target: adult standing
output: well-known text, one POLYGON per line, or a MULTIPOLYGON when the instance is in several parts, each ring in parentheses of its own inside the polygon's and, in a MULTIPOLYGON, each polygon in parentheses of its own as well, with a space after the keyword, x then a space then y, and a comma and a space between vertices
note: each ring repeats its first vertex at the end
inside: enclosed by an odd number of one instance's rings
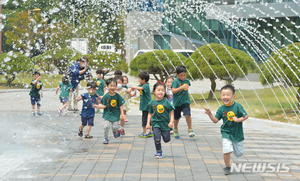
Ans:
POLYGON ((68 110, 71 111, 78 111, 78 102, 76 99, 79 94, 79 86, 78 86, 81 80, 83 80, 87 75, 89 80, 90 78, 90 74, 88 70, 87 65, 89 61, 87 58, 87 57, 84 56, 76 60, 76 63, 73 64, 70 68, 68 72, 69 76, 70 74, 70 79, 72 86, 72 88, 73 92, 70 92, 69 95, 69 99, 68 110), (72 101, 73 103, 73 108, 72 105, 72 101))

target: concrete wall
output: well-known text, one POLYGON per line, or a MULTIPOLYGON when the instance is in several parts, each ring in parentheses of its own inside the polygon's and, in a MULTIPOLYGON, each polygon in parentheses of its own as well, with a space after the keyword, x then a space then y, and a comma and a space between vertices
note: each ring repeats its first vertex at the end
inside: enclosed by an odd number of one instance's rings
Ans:
POLYGON ((206 43, 194 40, 190 40, 183 36, 172 34, 168 32, 161 31, 162 13, 160 12, 135 11, 130 11, 126 16, 125 29, 125 34, 126 58, 126 62, 129 64, 138 50, 143 49, 154 49, 154 35, 168 35, 171 37, 170 42, 170 49, 188 49, 195 50, 206 43))

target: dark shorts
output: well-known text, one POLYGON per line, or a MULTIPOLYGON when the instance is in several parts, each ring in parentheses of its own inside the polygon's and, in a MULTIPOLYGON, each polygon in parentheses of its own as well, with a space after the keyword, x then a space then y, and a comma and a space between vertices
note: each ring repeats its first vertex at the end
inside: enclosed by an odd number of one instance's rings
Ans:
POLYGON ((41 103, 41 99, 36 97, 31 96, 30 98, 31 100, 31 105, 33 105, 37 104, 38 108, 39 107, 41 106, 40 101, 41 103))
POLYGON ((60 97, 60 99, 61 103, 68 102, 68 98, 62 97, 60 97))
POLYGON ((142 111, 142 127, 146 127, 147 123, 148 111, 142 111))
POLYGON ((94 117, 87 118, 83 117, 82 118, 81 116, 82 126, 86 126, 88 124, 90 126, 94 126, 94 117))
POLYGON ((184 116, 186 115, 191 116, 190 104, 188 103, 186 103, 178 107, 175 107, 174 114, 174 119, 177 120, 181 117, 181 113, 182 111, 184 116))

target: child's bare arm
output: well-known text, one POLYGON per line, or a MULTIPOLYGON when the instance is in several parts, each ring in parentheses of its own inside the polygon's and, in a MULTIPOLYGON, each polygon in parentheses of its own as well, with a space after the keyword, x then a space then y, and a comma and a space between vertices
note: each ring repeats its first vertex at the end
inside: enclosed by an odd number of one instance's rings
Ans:
POLYGON ((56 95, 58 93, 59 87, 57 87, 56 91, 56 95))
POLYGON ((211 120, 215 123, 217 123, 219 121, 216 117, 212 115, 211 110, 207 108, 203 108, 205 109, 205 114, 207 114, 211 120))
POLYGON ((246 120, 246 118, 247 120, 249 116, 247 115, 244 117, 239 117, 241 118, 233 117, 233 121, 236 122, 242 122, 246 120))
POLYGON ((93 105, 94 110, 95 108, 98 109, 105 109, 107 107, 105 105, 101 104, 98 105, 94 104, 93 105))
POLYGON ((126 119, 126 114, 125 116, 123 106, 124 105, 120 106, 121 118, 122 119, 126 120, 124 119, 126 119))
POLYGON ((187 89, 185 88, 186 86, 185 85, 186 85, 188 84, 183 85, 185 86, 183 86, 176 88, 172 88, 172 93, 175 94, 183 89, 187 89))
POLYGON ((170 115, 170 121, 168 125, 170 128, 173 128, 174 118, 174 111, 173 110, 169 113, 170 115))
POLYGON ((39 77, 32 82, 32 84, 36 84, 37 82, 41 77, 40 75, 39 77))
POLYGON ((40 89, 41 93, 40 95, 42 99, 43 97, 43 93, 42 89, 40 89))
POLYGON ((135 86, 130 87, 133 89, 139 90, 143 90, 143 87, 135 86))
POLYGON ((77 101, 81 101, 82 100, 82 96, 78 96, 76 99, 77 101))
POLYGON ((150 126, 152 115, 151 113, 148 113, 147 122, 146 129, 150 129, 151 126, 150 126))

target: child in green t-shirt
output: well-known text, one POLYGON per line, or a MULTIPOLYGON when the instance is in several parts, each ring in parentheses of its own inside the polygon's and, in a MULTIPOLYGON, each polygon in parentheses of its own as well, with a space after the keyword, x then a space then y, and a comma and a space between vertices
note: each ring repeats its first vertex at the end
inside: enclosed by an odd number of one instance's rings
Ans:
MULTIPOLYGON (((97 85, 97 90, 96 94, 100 96, 101 97, 106 93, 106 89, 105 86, 106 88, 105 82, 102 77, 102 76, 104 73, 105 72, 101 69, 97 70, 96 73, 97 79, 95 81, 97 85)), ((100 112, 100 109, 96 109, 95 111, 96 113, 100 112)))
POLYGON ((120 118, 124 120, 126 117, 123 110, 123 105, 125 101, 123 99, 119 94, 115 92, 117 87, 117 83, 115 79, 111 78, 106 81, 106 84, 109 91, 102 97, 101 102, 102 105, 95 106, 102 109, 103 108, 104 109, 103 118, 105 119, 104 128, 104 139, 103 144, 108 144, 109 142, 108 136, 108 132, 112 124, 112 129, 114 137, 117 138, 120 136, 119 126, 119 122, 120 118))
POLYGON ((149 114, 148 112, 147 124, 146 128, 150 130, 150 123, 151 123, 154 135, 154 141, 156 149, 155 159, 156 158, 161 158, 162 156, 161 141, 161 136, 166 144, 168 142, 170 141, 170 131, 173 127, 174 117, 174 112, 173 110, 175 109, 167 98, 166 91, 166 87, 164 84, 160 83, 156 83, 153 88, 153 91, 155 95, 155 99, 151 100, 147 107, 149 114))
POLYGON ((41 81, 40 82, 41 77, 39 72, 38 71, 34 71, 33 74, 33 80, 31 82, 31 89, 29 94, 30 96, 32 108, 32 115, 35 115, 35 104, 37 104, 37 109, 38 115, 42 115, 42 112, 40 112, 41 102, 41 98, 43 98, 43 94, 42 89, 43 85, 41 81))
POLYGON ((174 125, 174 137, 179 140, 180 136, 178 130, 178 124, 181 117, 181 111, 186 118, 186 122, 188 127, 188 133, 190 138, 196 137, 195 136, 195 135, 192 128, 192 123, 190 105, 191 102, 189 96, 188 90, 190 85, 190 81, 186 78, 186 74, 187 70, 185 66, 181 65, 177 67, 176 68, 176 72, 177 78, 173 80, 172 84, 171 85, 173 96, 173 106, 175 107, 174 114, 174 120, 175 118, 174 125))
POLYGON ((132 86, 131 89, 132 91, 135 90, 135 89, 140 91, 140 106, 139 110, 142 111, 142 124, 143 130, 142 134, 138 135, 140 136, 138 137, 145 138, 153 136, 153 131, 152 133, 150 128, 150 131, 147 135, 147 127, 146 129, 147 121, 148 112, 147 107, 148 105, 151 100, 151 95, 148 80, 149 82, 149 77, 150 79, 148 72, 144 71, 142 72, 140 72, 138 76, 138 80, 140 84, 139 86, 132 86))
POLYGON ((63 103, 62 107, 61 108, 57 108, 59 116, 60 115, 63 113, 63 115, 65 115, 67 111, 64 109, 67 107, 69 98, 69 92, 72 92, 72 85, 67 76, 65 76, 62 78, 62 82, 60 82, 60 83, 56 90, 56 94, 57 94, 59 89, 61 92, 59 96, 61 103, 63 103))
POLYGON ((223 150, 223 156, 226 167, 224 169, 224 174, 226 175, 230 174, 230 154, 233 152, 237 158, 243 155, 243 142, 244 138, 243 129, 243 123, 248 117, 247 113, 239 103, 233 102, 233 100, 235 97, 235 88, 231 85, 226 85, 221 88, 221 99, 224 104, 218 109, 216 114, 217 115, 213 116, 210 109, 205 108, 205 112, 214 123, 217 123, 222 117, 223 123, 221 127, 222 140, 223 150))

